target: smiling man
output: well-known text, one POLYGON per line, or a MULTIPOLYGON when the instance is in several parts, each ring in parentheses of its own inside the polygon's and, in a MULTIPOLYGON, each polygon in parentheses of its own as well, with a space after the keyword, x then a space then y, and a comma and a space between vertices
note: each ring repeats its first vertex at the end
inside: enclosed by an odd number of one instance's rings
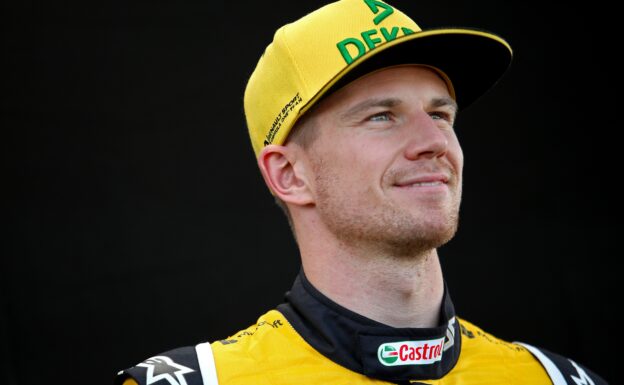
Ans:
POLYGON ((321 101, 299 129, 317 131, 313 140, 301 146, 297 131, 285 146, 268 145, 260 152, 259 163, 267 185, 288 207, 301 253, 304 273, 315 288, 342 306, 379 322, 396 327, 431 327, 437 325, 445 287, 435 249, 450 240, 457 227, 461 190, 462 152, 452 126, 456 109, 445 83, 433 69, 415 65, 402 65, 382 69, 359 78, 321 101))
POLYGON ((456 315, 441 270, 437 249, 451 239, 457 230, 462 188, 463 153, 454 130, 455 115, 494 85, 508 67, 512 57, 511 47, 501 38, 488 32, 464 29, 421 30, 411 19, 386 3, 375 0, 344 0, 328 5, 277 31, 251 76, 245 94, 245 110, 252 144, 265 182, 290 221, 300 252, 303 267, 284 303, 260 317, 256 324, 223 340, 168 351, 121 372, 116 382, 126 385, 142 384, 386 384, 604 384, 604 380, 573 361, 529 345, 502 341, 456 315))

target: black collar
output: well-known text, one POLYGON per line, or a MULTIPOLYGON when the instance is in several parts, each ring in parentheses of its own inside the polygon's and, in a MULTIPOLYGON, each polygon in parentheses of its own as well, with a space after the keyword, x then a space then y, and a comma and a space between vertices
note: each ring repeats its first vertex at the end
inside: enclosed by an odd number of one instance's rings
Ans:
POLYGON ((432 328, 394 328, 377 322, 355 313, 333 302, 310 284, 302 270, 295 281, 291 291, 286 293, 286 302, 277 308, 287 319, 301 336, 316 350, 333 361, 351 370, 373 378, 391 382, 406 383, 419 380, 438 379, 444 376, 456 365, 461 349, 461 335, 446 284, 442 305, 440 326, 432 328))

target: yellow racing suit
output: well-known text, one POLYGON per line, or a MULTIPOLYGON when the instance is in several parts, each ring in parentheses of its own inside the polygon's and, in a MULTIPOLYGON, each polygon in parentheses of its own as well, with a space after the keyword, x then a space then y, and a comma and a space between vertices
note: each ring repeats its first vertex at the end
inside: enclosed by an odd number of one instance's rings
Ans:
POLYGON ((526 344, 505 342, 485 332, 471 323, 457 317, 446 287, 442 306, 440 326, 433 328, 394 328, 371 320, 342 307, 323 295, 310 284, 302 270, 297 278, 284 303, 260 317, 256 324, 223 340, 176 349, 150 358, 118 374, 115 385, 282 385, 291 384, 304 385, 417 384, 458 385, 511 384, 598 385, 607 383, 594 373, 571 360, 526 344))

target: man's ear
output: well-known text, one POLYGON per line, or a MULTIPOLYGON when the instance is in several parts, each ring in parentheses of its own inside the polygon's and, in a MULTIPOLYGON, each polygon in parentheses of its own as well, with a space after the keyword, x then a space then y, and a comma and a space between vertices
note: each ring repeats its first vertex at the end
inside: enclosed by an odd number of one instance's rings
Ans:
POLYGON ((296 148, 292 147, 275 145, 267 145, 260 153, 258 157, 258 164, 265 182, 274 195, 283 201, 297 205, 306 205, 314 202, 310 190, 303 162, 297 159, 296 148))

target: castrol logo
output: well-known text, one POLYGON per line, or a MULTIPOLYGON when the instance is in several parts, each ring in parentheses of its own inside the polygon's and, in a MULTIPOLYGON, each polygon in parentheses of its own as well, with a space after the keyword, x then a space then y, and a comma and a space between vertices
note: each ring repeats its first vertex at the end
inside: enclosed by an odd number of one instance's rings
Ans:
POLYGON ((430 364, 441 361, 443 352, 444 338, 421 341, 409 341, 385 343, 380 345, 378 349, 378 358, 381 363, 386 366, 413 365, 421 365, 430 364))

